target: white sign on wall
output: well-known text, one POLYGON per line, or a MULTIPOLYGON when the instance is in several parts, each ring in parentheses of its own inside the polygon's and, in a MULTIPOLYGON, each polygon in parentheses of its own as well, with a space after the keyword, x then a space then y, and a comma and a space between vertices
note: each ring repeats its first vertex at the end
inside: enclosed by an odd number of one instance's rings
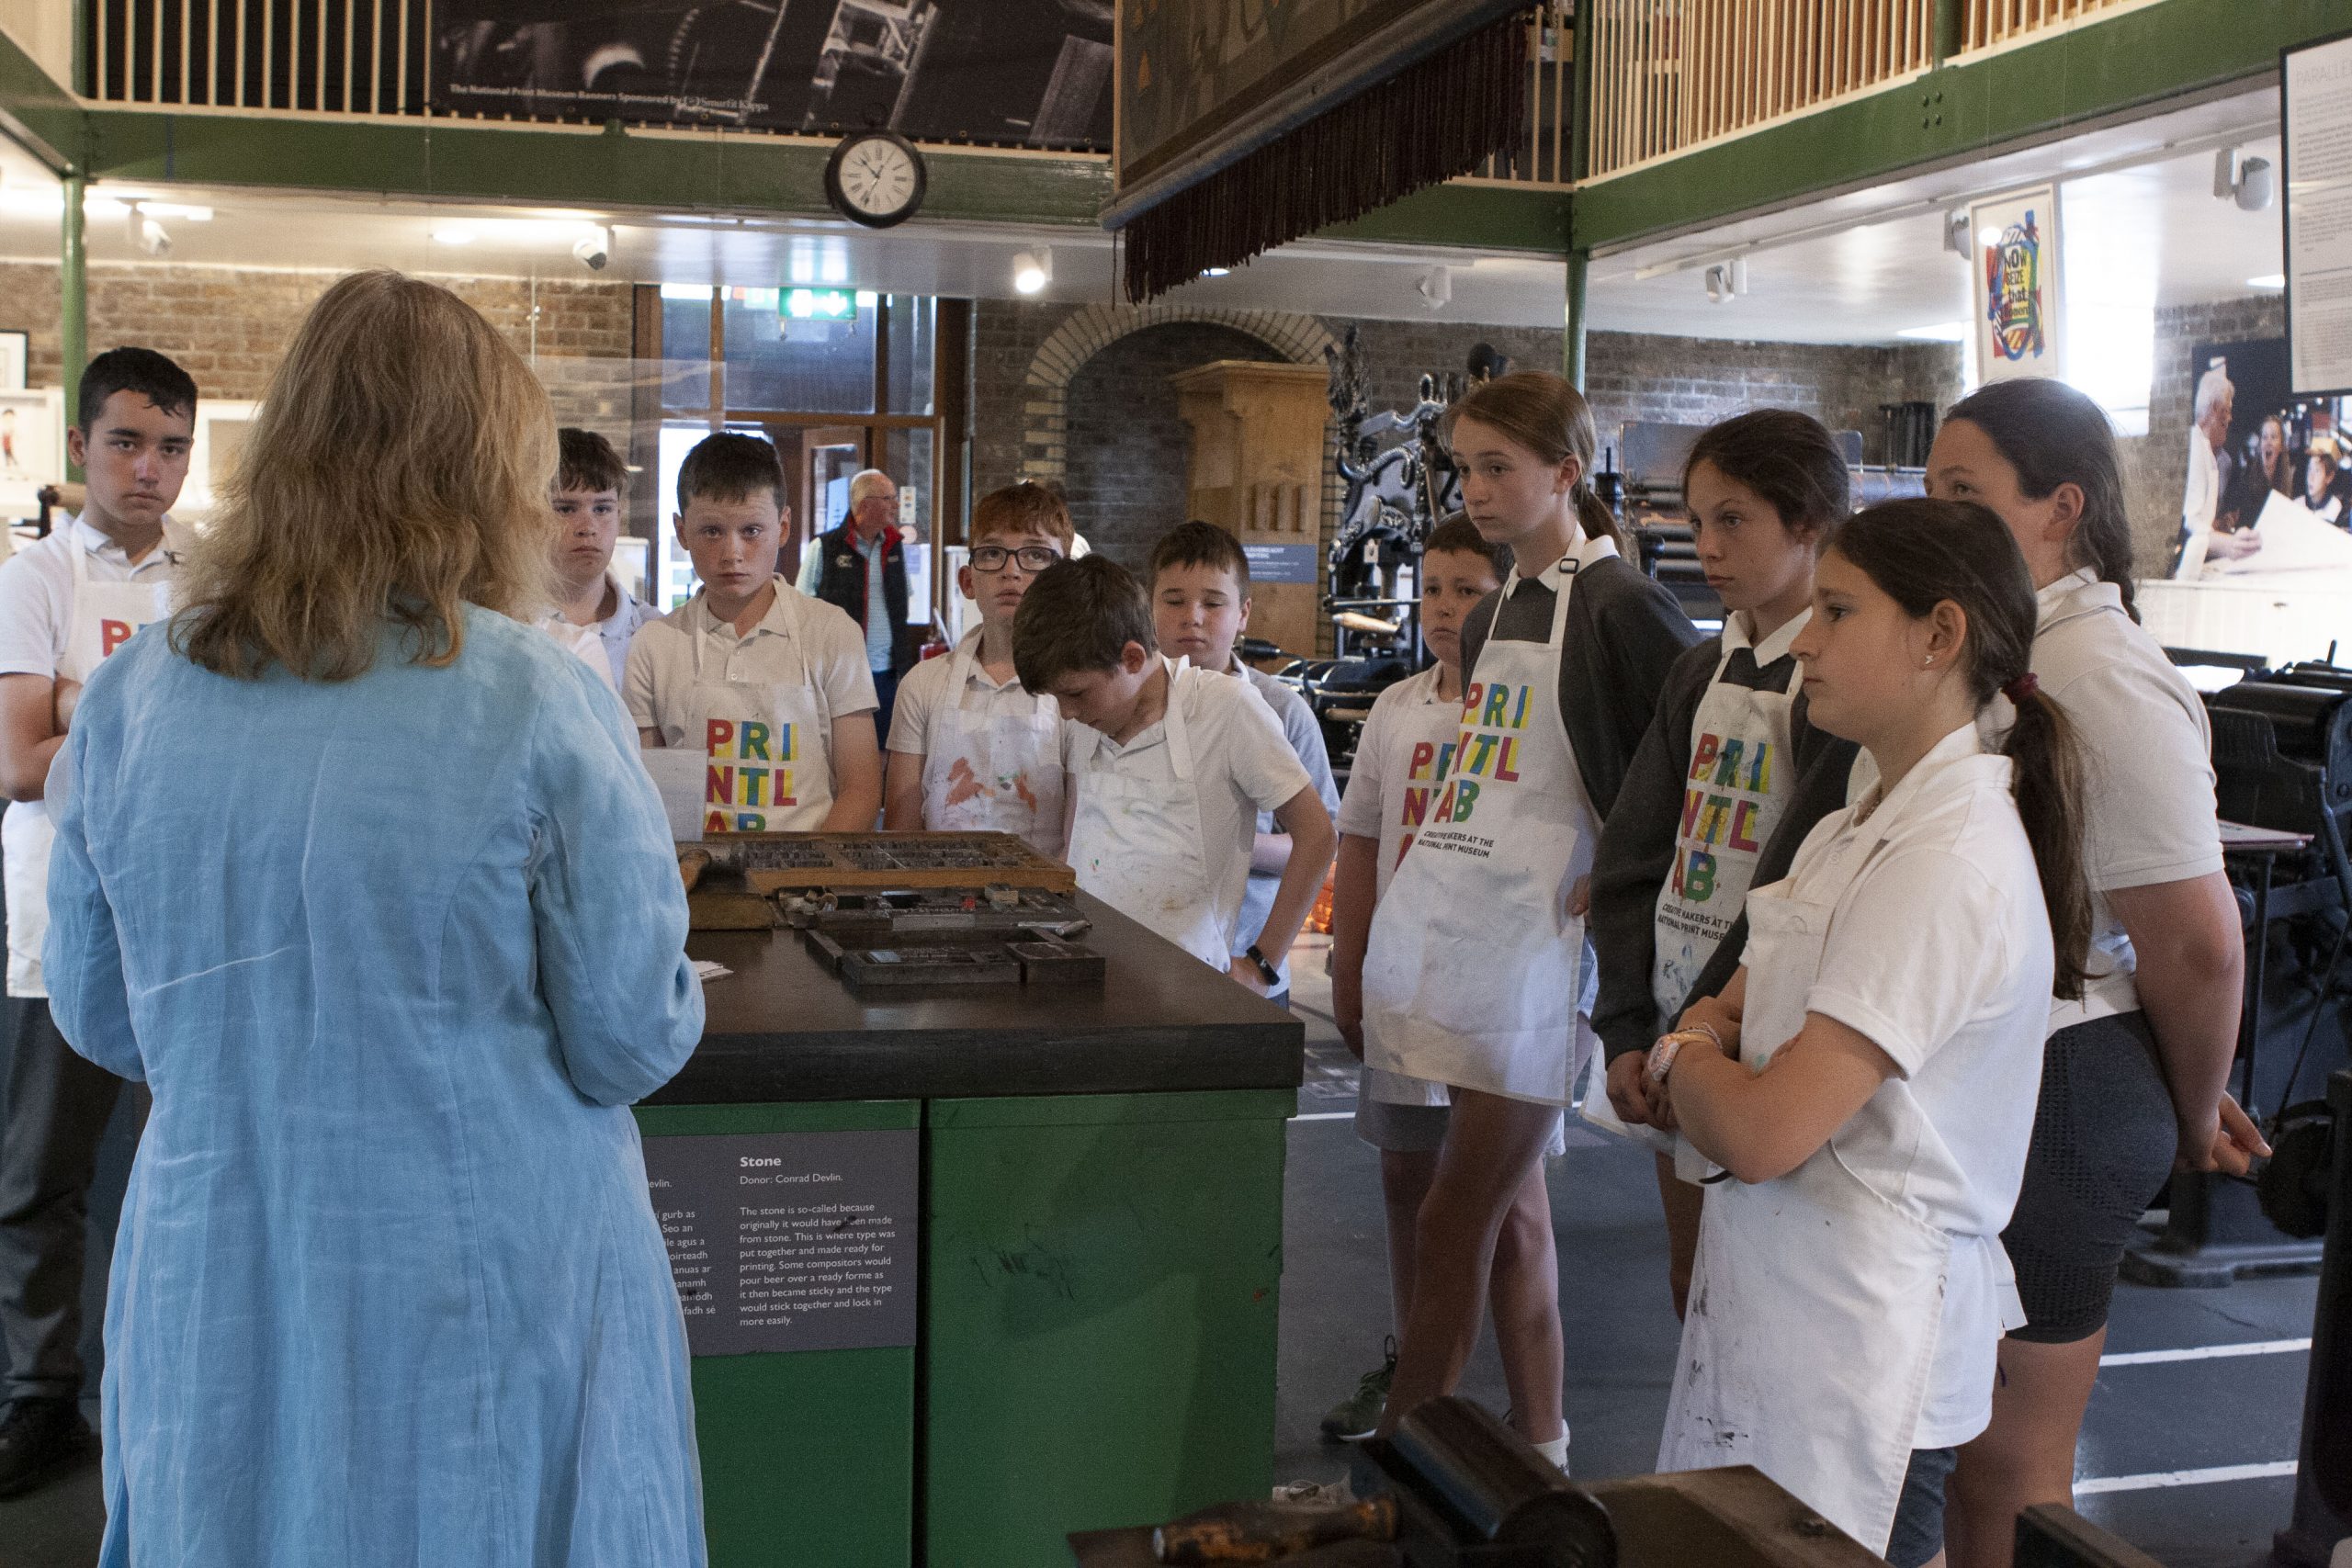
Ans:
POLYGON ((2287 52, 2283 62, 2284 248, 2291 392, 2299 397, 2352 392, 2352 35, 2287 52))
POLYGON ((1979 380, 1985 383, 2020 377, 2056 377, 2063 374, 2060 277, 2061 244, 2056 186, 2045 185, 1973 203, 1970 209, 1975 263, 1973 268, 1973 327, 1979 380))

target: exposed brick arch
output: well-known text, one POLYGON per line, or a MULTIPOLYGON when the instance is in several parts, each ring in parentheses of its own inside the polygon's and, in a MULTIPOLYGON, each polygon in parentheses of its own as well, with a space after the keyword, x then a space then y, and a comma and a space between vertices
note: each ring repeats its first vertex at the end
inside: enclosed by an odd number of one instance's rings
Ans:
POLYGON ((1197 322, 1226 326, 1254 337, 1295 364, 1322 364, 1326 348, 1337 348, 1337 340, 1317 317, 1294 312, 1230 310, 1183 304, 1156 303, 1141 307, 1089 305, 1072 313, 1039 347, 1025 374, 1022 472, 1024 478, 1059 482, 1067 476, 1067 392, 1073 378, 1102 348, 1133 333, 1169 323, 1197 322))

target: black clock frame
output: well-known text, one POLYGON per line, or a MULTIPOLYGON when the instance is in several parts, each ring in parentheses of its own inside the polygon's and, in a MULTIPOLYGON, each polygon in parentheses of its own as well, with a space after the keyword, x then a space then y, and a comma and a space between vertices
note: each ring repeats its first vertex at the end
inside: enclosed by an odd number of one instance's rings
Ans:
POLYGON ((888 229, 911 218, 921 208, 927 191, 927 165, 919 149, 906 139, 889 130, 875 130, 852 133, 838 142, 824 169, 823 188, 830 203, 842 216, 870 229, 888 229), (913 188, 903 206, 888 213, 876 215, 862 212, 848 199, 841 186, 840 172, 849 152, 855 146, 876 139, 895 143, 909 155, 913 172, 913 188))

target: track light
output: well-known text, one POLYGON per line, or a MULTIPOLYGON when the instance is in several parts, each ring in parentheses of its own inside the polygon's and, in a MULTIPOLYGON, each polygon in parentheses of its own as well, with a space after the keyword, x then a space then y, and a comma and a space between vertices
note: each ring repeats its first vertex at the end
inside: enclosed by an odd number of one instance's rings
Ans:
POLYGON ((1943 221, 1943 243, 1946 249, 1965 260, 1973 261, 1970 215, 1964 210, 1948 213, 1943 221))
POLYGON ((1453 296, 1453 288, 1450 266, 1441 265, 1428 268, 1417 281, 1417 290, 1430 309, 1441 309, 1449 304, 1453 296))
POLYGON ((2251 212, 2268 209, 2275 197, 2274 171, 2270 161, 2263 157, 2244 155, 2237 149, 2222 149, 2216 154, 2212 192, 2217 199, 2233 200, 2241 209, 2251 212))
POLYGON ((1712 302, 1722 304, 1748 291, 1747 265, 1745 257, 1710 265, 1705 271, 1705 287, 1708 298, 1712 302))
POLYGON ((591 271, 601 271, 608 263, 611 246, 611 231, 599 227, 580 240, 571 248, 573 257, 591 271))
POLYGON ((149 256, 159 258, 168 255, 174 244, 171 237, 159 221, 146 211, 141 203, 134 202, 129 205, 126 211, 126 225, 130 240, 149 256))
POLYGON ((1035 251, 1019 253, 1013 259, 1013 286, 1018 293, 1026 296, 1040 294, 1050 282, 1052 276, 1050 249, 1041 247, 1035 251))

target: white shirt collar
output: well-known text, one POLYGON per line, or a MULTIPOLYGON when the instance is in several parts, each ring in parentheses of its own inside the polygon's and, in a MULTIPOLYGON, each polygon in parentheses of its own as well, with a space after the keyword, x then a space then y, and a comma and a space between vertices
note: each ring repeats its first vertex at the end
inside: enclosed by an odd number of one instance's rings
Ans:
MULTIPOLYGON (((788 597, 797 596, 797 591, 779 574, 773 581, 775 591, 771 605, 748 635, 757 635, 763 632, 790 636, 788 597)), ((698 589, 692 604, 697 610, 701 629, 715 634, 723 631, 729 635, 735 634, 732 623, 720 620, 710 608, 707 597, 707 588, 698 589)))
POLYGON ((1726 653, 1740 649, 1750 649, 1755 663, 1760 668, 1787 655, 1794 639, 1809 621, 1812 607, 1808 604, 1758 645, 1751 642, 1747 628, 1749 612, 1731 612, 1724 616, 1721 636, 1721 646, 1726 653))
POLYGON ((188 540, 177 521, 167 513, 162 521, 163 536, 156 547, 134 564, 124 548, 77 513, 71 517, 71 535, 75 545, 85 552, 111 563, 137 570, 159 563, 177 565, 177 558, 185 549, 188 540))
POLYGON ((1576 572, 1606 558, 1617 557, 1619 552, 1614 541, 1605 537, 1581 537, 1568 552, 1533 574, 1523 573, 1515 562, 1506 587, 1506 599, 1524 581, 1540 581, 1556 592, 1561 585, 1576 572))
POLYGON ((1882 779, 1875 781, 1854 807, 1857 823, 1875 816, 1887 801, 1899 805, 1918 793, 1933 776, 1944 772, 1950 765, 1987 750, 1974 720, 1942 737, 1900 780, 1890 796, 1882 779))
POLYGON ((2052 582, 2037 592, 2038 626, 2043 630, 2061 621, 2107 610, 2122 611, 2120 587, 2098 577, 2095 568, 2084 567, 2052 582))

